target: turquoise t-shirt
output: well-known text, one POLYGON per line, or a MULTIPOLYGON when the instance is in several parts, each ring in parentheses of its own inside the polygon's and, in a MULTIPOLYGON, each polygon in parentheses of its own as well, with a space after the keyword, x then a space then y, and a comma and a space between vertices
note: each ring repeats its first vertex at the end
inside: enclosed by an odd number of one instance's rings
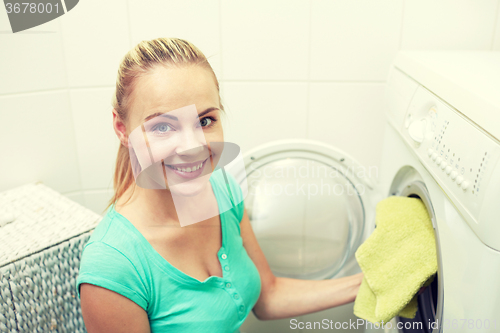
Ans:
POLYGON ((111 206, 104 217, 95 229, 82 251, 79 274, 76 283, 77 293, 80 298, 79 287, 80 283, 90 283, 116 292, 132 300, 147 312, 152 333, 169 332, 194 332, 227 333, 238 332, 240 327, 259 298, 261 287, 261 280, 257 269, 243 246, 239 224, 243 216, 244 204, 241 189, 232 176, 226 173, 230 186, 226 186, 222 171, 218 170, 211 175, 210 180, 220 211, 226 211, 220 214, 222 237, 222 246, 217 254, 222 268, 223 277, 211 276, 202 282, 184 273, 173 266, 156 251, 135 226, 111 206), (228 210, 221 207, 237 202, 228 210))

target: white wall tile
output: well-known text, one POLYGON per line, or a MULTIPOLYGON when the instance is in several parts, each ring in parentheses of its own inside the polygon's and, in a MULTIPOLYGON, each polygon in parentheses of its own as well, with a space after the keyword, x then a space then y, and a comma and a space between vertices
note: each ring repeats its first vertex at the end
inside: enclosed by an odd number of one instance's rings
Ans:
POLYGON ((308 72, 309 22, 309 1, 297 0, 279 0, 271 1, 259 0, 248 2, 225 0, 221 0, 221 15, 224 79, 247 80, 302 80, 307 79, 308 72))
POLYGON ((64 195, 71 200, 75 202, 76 202, 82 206, 86 207, 84 197, 84 195, 82 191, 76 191, 78 192, 65 193, 64 195))
POLYGON ((406 0, 404 7, 402 38, 402 49, 490 49, 498 0, 442 0, 438 1, 432 0, 406 0))
POLYGON ((4 34, 12 33, 12 28, 11 28, 7 12, 6 10, 1 10, 0 13, 0 31, 3 35, 4 34))
POLYGON ((174 37, 184 39, 192 43, 202 51, 208 59, 218 78, 220 78, 221 74, 221 60, 219 18, 219 0, 198 0, 176 1, 170 0, 166 1, 162 0, 129 0, 130 8, 130 19, 132 38, 132 46, 143 40, 149 40, 160 37, 174 37))
POLYGON ((56 91, 58 92, 28 94, 0 97, 0 154, 1 158, 0 169, 0 190, 6 190, 29 182, 40 181, 57 191, 64 193, 79 190, 81 185, 79 175, 73 126, 69 104, 69 99, 67 91, 56 91))
POLYGON ((494 36, 493 41, 493 50, 500 50, 500 0, 498 6, 497 11, 496 20, 494 36))
POLYGON ((319 140, 338 148, 350 155, 365 167, 375 166, 379 168, 383 140, 385 119, 384 114, 384 84, 373 83, 361 84, 337 83, 315 83, 310 86, 309 122, 308 131, 310 139, 319 140))
POLYGON ((39 26, 13 34, 11 29, 6 11, 1 8, 0 14, 0 94, 4 94, 54 89, 62 88, 66 86, 66 79, 62 46, 60 31, 60 25, 57 19, 51 21, 39 26))
POLYGON ((84 191, 85 208, 86 207, 91 210, 100 215, 104 215, 103 211, 106 207, 109 200, 113 197, 114 192, 110 190, 104 190, 102 191, 84 191))
POLYGON ((69 83, 71 87, 114 85, 119 64, 121 59, 130 48, 127 5, 126 1, 116 0, 107 1, 91 0, 79 1, 77 6, 61 18, 63 34, 63 43, 69 83))
POLYGON ((111 189, 113 185, 112 182, 116 157, 119 145, 119 141, 113 129, 111 98, 115 88, 95 88, 93 89, 76 89, 70 91, 72 113, 77 143, 78 155, 83 190, 111 189))
POLYGON ((311 79, 316 80, 338 80, 357 81, 361 80, 378 81, 385 80, 391 63, 399 48, 400 30, 402 11, 402 0, 394 0, 373 1, 367 0, 344 0, 340 1, 312 0, 311 25, 311 57, 310 61, 311 79))
POLYGON ((256 146, 274 140, 293 138, 305 138, 306 134, 307 114, 307 84, 299 83, 247 83, 223 82, 223 101, 227 116, 224 123, 224 140, 240 145, 243 153, 256 146))

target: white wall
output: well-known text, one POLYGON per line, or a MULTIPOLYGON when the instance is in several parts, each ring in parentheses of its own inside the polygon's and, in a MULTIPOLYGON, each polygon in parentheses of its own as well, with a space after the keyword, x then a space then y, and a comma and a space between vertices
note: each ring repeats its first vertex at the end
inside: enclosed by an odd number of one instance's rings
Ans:
POLYGON ((366 166, 379 164, 381 146, 384 103, 384 84, 391 61, 399 49, 500 49, 499 0, 300 0, 249 1, 221 0, 173 1, 144 0, 83 0, 71 11, 58 19, 24 32, 12 34, 5 11, 0 9, 0 191, 34 181, 41 181, 99 213, 111 195, 113 169, 118 143, 112 129, 111 101, 118 64, 122 56, 139 41, 162 36, 184 38, 194 43, 208 56, 221 82, 223 103, 229 115, 225 129, 225 139, 239 144, 244 151, 270 140, 290 138, 307 138, 321 140, 345 150, 366 166))

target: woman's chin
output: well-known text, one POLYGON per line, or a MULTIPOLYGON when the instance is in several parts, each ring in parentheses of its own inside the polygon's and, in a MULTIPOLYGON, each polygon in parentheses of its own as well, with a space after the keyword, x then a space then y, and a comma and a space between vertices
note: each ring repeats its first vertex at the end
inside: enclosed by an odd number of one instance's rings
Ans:
POLYGON ((209 183, 210 175, 206 175, 192 180, 183 182, 169 187, 172 196, 188 197, 192 197, 196 196, 202 192, 206 187, 209 183))

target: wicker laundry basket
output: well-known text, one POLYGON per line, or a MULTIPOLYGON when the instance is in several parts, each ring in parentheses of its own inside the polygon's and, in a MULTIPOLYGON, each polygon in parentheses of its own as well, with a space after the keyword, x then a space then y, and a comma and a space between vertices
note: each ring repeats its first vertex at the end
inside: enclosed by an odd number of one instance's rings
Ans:
POLYGON ((20 187, 0 193, 0 332, 86 332, 81 312, 80 304, 75 287, 81 253, 93 230, 103 217, 76 203, 41 183, 31 183, 20 187))

